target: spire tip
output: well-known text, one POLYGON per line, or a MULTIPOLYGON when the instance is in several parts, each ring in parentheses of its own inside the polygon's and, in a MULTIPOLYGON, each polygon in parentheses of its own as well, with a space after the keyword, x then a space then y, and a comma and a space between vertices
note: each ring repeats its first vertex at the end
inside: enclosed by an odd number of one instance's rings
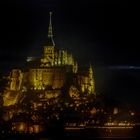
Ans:
POLYGON ((52 26, 52 19, 51 15, 52 17, 52 12, 50 10, 49 15, 50 15, 49 22, 48 35, 48 39, 49 37, 52 41, 52 44, 55 45, 53 39, 53 33, 52 29, 53 31, 52 26))

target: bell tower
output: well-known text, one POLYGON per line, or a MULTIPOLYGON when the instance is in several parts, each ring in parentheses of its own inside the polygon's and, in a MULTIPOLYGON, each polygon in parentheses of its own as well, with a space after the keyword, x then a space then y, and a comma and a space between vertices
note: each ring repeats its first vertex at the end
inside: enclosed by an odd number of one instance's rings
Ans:
POLYGON ((48 44, 44 45, 44 52, 43 59, 40 61, 44 63, 44 66, 53 66, 54 64, 54 58, 55 48, 55 44, 53 39, 53 35, 52 20, 52 12, 50 12, 49 15, 49 25, 48 30, 47 43, 48 44))

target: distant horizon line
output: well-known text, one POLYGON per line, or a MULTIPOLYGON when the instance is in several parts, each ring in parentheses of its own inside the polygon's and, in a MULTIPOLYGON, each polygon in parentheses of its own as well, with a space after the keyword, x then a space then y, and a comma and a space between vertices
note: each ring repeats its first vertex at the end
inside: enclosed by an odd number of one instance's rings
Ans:
POLYGON ((140 70, 140 66, 130 65, 117 65, 113 66, 110 66, 107 68, 112 69, 125 70, 140 70))

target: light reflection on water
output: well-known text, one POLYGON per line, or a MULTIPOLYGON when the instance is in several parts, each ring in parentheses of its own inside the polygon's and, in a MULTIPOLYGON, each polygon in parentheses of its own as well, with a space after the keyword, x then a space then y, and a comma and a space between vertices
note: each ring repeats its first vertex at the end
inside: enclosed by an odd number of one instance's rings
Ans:
POLYGON ((136 135, 133 130, 133 128, 121 128, 121 129, 114 127, 116 128, 100 128, 96 129, 95 127, 95 129, 93 128, 80 131, 81 130, 77 131, 69 131, 67 136, 68 136, 65 140, 87 140, 85 139, 90 140, 97 140, 95 139, 100 140, 98 139, 105 140, 116 140, 114 139, 121 140, 130 140, 137 139, 136 136, 136 135))
MULTIPOLYGON (((118 137, 120 138, 115 137, 117 138, 106 137, 102 138, 103 137, 99 138, 68 138, 60 139, 63 140, 136 140, 136 138, 130 138, 128 137, 129 138, 118 137)), ((60 140, 58 137, 58 139, 38 139, 41 140, 60 140)))
MULTIPOLYGON (((59 129, 56 133, 56 131, 52 133, 52 134, 49 138, 48 136, 46 137, 41 135, 36 137, 37 136, 30 137, 30 140, 32 139, 33 140, 97 140, 95 139, 100 140, 130 140, 137 139, 136 136, 136 134, 135 136, 133 132, 132 134, 132 129, 125 128, 117 129, 113 129, 107 128, 109 129, 102 128, 96 129, 93 128, 89 129, 69 129, 63 133, 62 132, 59 136, 59 129)), ((18 136, 18 139, 8 139, 11 140, 28 140, 28 137, 23 139, 23 137, 19 138, 18 136)))

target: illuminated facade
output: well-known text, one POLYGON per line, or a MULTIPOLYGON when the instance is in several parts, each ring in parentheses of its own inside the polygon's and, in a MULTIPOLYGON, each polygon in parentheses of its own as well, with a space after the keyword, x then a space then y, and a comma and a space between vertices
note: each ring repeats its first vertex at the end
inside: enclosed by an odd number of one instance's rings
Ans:
POLYGON ((64 93, 69 95, 70 97, 75 98, 79 97, 81 93, 83 93, 87 95, 94 94, 95 96, 95 84, 93 74, 93 70, 91 66, 87 69, 86 70, 82 70, 78 65, 77 61, 73 58, 72 54, 69 54, 67 51, 58 49, 54 42, 53 37, 51 18, 52 13, 50 13, 50 19, 48 31, 48 37, 47 44, 43 46, 43 54, 40 58, 28 57, 27 60, 27 65, 25 69, 13 69, 10 74, 9 77, 9 85, 7 89, 8 90, 5 90, 3 98, 4 102, 4 106, 8 106, 17 104, 21 99, 23 93, 29 93, 29 91, 36 94, 37 91, 38 93, 39 101, 45 100, 46 101, 51 98, 58 98, 62 93, 63 95, 62 91, 66 86, 68 89, 68 93, 64 93))
MULTIPOLYGON (((129 114, 125 112, 121 114, 121 110, 118 106, 114 106, 114 108, 106 106, 107 102, 99 96, 96 96, 95 87, 94 74, 91 64, 88 68, 79 66, 77 62, 71 54, 64 50, 59 50, 55 44, 53 40, 52 28, 51 19, 51 12, 50 14, 50 21, 49 25, 48 34, 47 44, 43 46, 43 53, 40 58, 32 57, 27 57, 27 65, 22 69, 14 69, 9 73, 7 86, 4 90, 1 94, 1 104, 0 109, 1 113, 0 130, 0 134, 4 139, 7 134, 8 138, 13 135, 18 136, 35 136, 44 135, 49 137, 51 132, 53 136, 56 135, 57 139, 59 139, 56 134, 55 131, 59 133, 59 129, 63 129, 64 127, 65 132, 74 132, 70 130, 75 130, 79 134, 78 130, 91 130, 92 126, 94 130, 99 128, 99 131, 92 131, 95 132, 104 132, 101 130, 105 129, 105 136, 113 136, 112 130, 118 129, 124 129, 131 130, 136 124, 140 125, 138 121, 137 124, 134 120, 135 112, 130 109, 129 114), (125 116, 129 117, 126 120, 125 116)), ((85 134, 82 136, 86 136, 85 134)), ((80 131, 85 132, 87 131, 80 131)), ((109 103, 110 106, 110 100, 109 103)))

